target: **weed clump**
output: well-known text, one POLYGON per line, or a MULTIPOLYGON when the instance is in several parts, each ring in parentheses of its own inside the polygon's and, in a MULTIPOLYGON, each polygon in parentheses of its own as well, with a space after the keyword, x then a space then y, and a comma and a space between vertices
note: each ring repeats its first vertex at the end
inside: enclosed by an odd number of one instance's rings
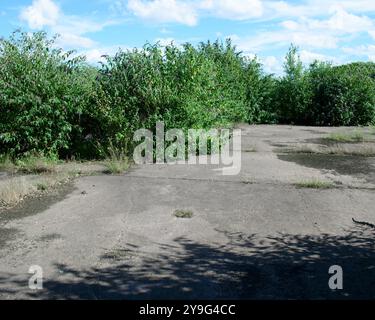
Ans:
POLYGON ((314 189, 327 189, 334 188, 335 186, 333 183, 325 181, 315 180, 311 180, 307 181, 304 181, 296 183, 295 186, 299 188, 314 189))
POLYGON ((174 216, 177 218, 187 219, 191 219, 193 216, 193 212, 189 210, 177 210, 174 212, 174 216))

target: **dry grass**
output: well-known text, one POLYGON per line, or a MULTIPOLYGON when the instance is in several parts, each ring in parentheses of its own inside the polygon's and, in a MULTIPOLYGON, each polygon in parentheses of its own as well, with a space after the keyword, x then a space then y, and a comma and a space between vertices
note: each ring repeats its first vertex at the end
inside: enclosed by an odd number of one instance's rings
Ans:
POLYGON ((122 158, 115 157, 117 158, 110 158, 105 161, 104 162, 105 167, 107 168, 107 172, 113 174, 121 174, 125 172, 129 169, 130 165, 129 161, 127 157, 120 157, 122 158))
POLYGON ((117 149, 115 148, 111 145, 107 153, 107 157, 105 161, 103 163, 106 168, 107 168, 107 172, 113 174, 121 174, 125 172, 129 169, 130 165, 130 162, 124 150, 117 149))
POLYGON ((331 141, 341 143, 366 142, 368 139, 364 133, 359 131, 353 131, 355 132, 341 133, 333 133, 331 134, 327 137, 324 139, 331 141))
POLYGON ((69 181, 72 177, 72 175, 65 173, 60 173, 58 174, 48 174, 37 176, 14 176, 0 182, 0 207, 7 208, 12 207, 18 204, 23 201, 27 197, 42 194, 51 190, 69 181))
MULTIPOLYGON (((0 180, 0 210, 12 207, 23 201, 27 197, 31 197, 40 195, 49 192, 63 184, 78 176, 84 175, 88 175, 104 171, 104 165, 99 163, 90 164, 80 163, 61 163, 42 157, 29 157, 13 161, 7 155, 0 158, 0 171, 7 171, 9 176, 4 179, 0 180)), ((116 158, 114 157, 106 162, 108 168, 113 172, 121 172, 129 167, 127 159, 123 158, 116 158)))
POLYGON ((27 181, 25 177, 16 177, 3 182, 0 186, 0 205, 4 207, 12 206, 17 204, 24 199, 24 197, 31 193, 35 192, 33 185, 27 181))
POLYGON ((49 173, 53 173, 56 172, 56 166, 57 162, 44 157, 36 156, 32 156, 16 161, 17 171, 24 173, 31 174, 49 173))
POLYGON ((4 171, 12 173, 38 174, 43 173, 52 173, 56 172, 57 161, 52 160, 42 156, 31 156, 19 159, 13 161, 8 155, 0 156, 0 171, 4 171))

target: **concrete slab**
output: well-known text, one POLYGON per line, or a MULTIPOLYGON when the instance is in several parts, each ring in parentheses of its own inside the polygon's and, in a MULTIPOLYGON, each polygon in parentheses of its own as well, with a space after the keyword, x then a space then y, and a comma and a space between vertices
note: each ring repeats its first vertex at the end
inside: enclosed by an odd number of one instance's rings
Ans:
MULTIPOLYGON (((375 298, 375 229, 353 223, 353 219, 375 223, 373 181, 364 179, 362 170, 368 170, 369 175, 373 174, 372 158, 366 158, 370 165, 364 169, 344 174, 335 168, 320 168, 304 162, 280 158, 280 145, 287 146, 326 135, 338 129, 273 126, 241 126, 244 130, 242 172, 237 176, 220 176, 213 166, 142 166, 133 168, 128 174, 121 176, 92 176, 80 178, 57 198, 30 201, 0 217, 0 298, 55 299, 178 299, 217 299, 221 298, 264 299, 375 298), (344 290, 332 291, 328 286, 328 268, 333 265, 341 265, 344 271, 344 290), (317 190, 296 188, 293 184, 311 178, 337 182, 337 188, 317 190), (30 265, 38 265, 43 268, 44 290, 32 291, 28 287, 30 265), (174 217, 175 210, 188 210, 194 214, 189 220, 174 217), (254 147, 257 152, 246 152, 254 147)), ((358 162, 351 159, 353 167, 358 162)))

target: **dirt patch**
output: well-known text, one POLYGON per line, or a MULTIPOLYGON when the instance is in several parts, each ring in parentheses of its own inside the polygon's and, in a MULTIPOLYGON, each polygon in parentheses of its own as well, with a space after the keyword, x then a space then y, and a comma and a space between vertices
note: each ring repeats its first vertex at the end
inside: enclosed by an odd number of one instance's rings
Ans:
POLYGON ((375 158, 351 156, 325 155, 319 154, 279 154, 278 158, 283 161, 293 162, 305 167, 323 170, 333 170, 340 175, 348 175, 357 178, 364 179, 368 182, 375 183, 375 158))
POLYGON ((73 180, 69 182, 50 192, 51 193, 44 194, 38 197, 33 197, 27 198, 22 202, 15 207, 4 211, 0 213, 0 224, 10 220, 19 219, 29 216, 31 216, 44 211, 51 207, 52 205, 65 199, 70 193, 74 191, 74 185, 73 180))

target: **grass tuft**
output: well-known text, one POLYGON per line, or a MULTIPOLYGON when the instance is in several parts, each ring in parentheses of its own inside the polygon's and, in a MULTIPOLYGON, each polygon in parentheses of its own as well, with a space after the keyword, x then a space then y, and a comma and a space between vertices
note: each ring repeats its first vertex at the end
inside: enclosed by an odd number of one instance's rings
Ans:
POLYGON ((37 190, 40 191, 46 191, 48 189, 48 185, 45 183, 39 183, 35 186, 37 186, 37 190))
POLYGON ((114 148, 112 144, 108 150, 106 159, 104 162, 104 164, 107 169, 106 173, 115 174, 121 174, 125 172, 129 169, 130 165, 129 159, 128 158, 123 150, 118 149, 114 148))
POLYGON ((189 210, 177 210, 174 212, 174 216, 178 218, 189 219, 193 217, 193 212, 189 210))
POLYGON ((308 181, 304 181, 296 183, 295 186, 299 188, 316 189, 328 189, 333 188, 336 186, 331 182, 316 180, 310 180, 308 181))

